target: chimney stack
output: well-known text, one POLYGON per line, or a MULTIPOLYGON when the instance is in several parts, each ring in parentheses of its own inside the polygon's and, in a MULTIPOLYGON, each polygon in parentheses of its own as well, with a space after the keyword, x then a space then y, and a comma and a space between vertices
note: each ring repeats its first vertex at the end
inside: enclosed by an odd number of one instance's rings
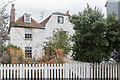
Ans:
POLYGON ((10 15, 10 27, 12 24, 13 23, 15 22, 15 11, 14 4, 12 4, 12 7, 10 15))
POLYGON ((66 13, 68 15, 70 15, 68 10, 66 13))

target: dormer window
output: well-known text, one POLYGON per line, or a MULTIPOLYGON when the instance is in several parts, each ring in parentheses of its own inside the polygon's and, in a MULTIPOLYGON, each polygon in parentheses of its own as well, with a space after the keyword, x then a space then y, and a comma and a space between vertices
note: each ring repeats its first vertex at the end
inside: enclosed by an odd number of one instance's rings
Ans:
POLYGON ((31 23, 31 14, 24 14, 24 22, 29 23, 31 23))
POLYGON ((64 22, 64 17, 62 16, 58 16, 58 23, 59 23, 63 24, 64 22))

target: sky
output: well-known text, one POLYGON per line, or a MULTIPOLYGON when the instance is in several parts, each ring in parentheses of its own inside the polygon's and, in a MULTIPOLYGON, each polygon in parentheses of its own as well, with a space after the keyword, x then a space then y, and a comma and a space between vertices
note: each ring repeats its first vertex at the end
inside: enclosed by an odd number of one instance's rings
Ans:
MULTIPOLYGON (((105 5, 107 0, 15 0, 13 3, 15 4, 16 14, 16 19, 17 19, 23 15, 25 13, 29 13, 31 14, 33 19, 34 19, 38 22, 41 22, 42 21, 40 17, 41 16, 41 12, 43 12, 44 10, 43 16, 43 20, 50 15, 55 12, 67 13, 65 12, 69 11, 71 16, 73 14, 78 14, 76 13, 81 12, 86 8, 87 4, 88 3, 90 7, 94 8, 96 6, 102 10, 102 11, 105 15, 106 17, 106 10, 105 5)), ((11 4, 9 4, 7 8, 8 12, 10 12, 11 6, 11 4)), ((7 2, 7 0, 2 0, 5 1, 7 2)))

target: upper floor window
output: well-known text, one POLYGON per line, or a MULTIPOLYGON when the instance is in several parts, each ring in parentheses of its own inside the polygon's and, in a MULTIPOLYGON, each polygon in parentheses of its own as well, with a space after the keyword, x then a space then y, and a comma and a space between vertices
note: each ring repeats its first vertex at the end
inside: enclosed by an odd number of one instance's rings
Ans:
POLYGON ((63 24, 64 22, 64 17, 62 16, 58 16, 58 23, 59 23, 63 24))
POLYGON ((25 39, 28 40, 32 40, 32 29, 30 28, 31 29, 27 28, 25 30, 25 39))
POLYGON ((24 14, 24 22, 29 23, 31 23, 31 14, 26 14, 28 13, 24 14))

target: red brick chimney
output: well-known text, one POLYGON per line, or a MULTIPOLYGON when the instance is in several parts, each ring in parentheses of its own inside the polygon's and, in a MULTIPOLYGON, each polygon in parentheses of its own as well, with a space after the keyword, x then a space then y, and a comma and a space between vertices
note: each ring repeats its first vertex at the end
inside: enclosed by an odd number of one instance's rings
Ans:
POLYGON ((10 25, 15 22, 15 11, 14 4, 12 4, 12 7, 10 15, 10 25))
POLYGON ((70 15, 68 10, 66 13, 68 15, 70 15))

